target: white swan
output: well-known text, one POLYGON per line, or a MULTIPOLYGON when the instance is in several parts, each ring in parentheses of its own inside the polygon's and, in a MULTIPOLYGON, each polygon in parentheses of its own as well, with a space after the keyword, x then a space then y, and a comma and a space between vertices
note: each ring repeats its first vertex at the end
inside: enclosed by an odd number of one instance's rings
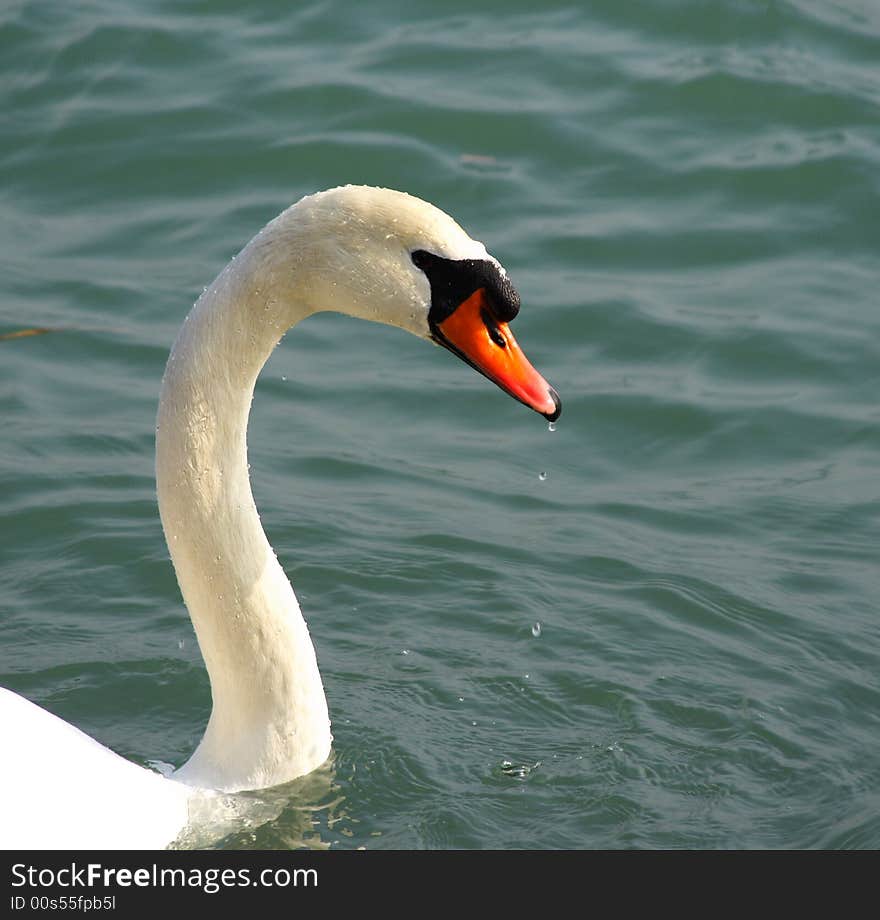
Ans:
POLYGON ((271 787, 312 771, 326 761, 332 744, 328 709, 312 642, 291 586, 265 536, 252 496, 247 466, 246 427, 256 378, 285 331, 316 311, 333 310, 399 327, 448 348, 519 400, 553 421, 561 412, 557 394, 525 359, 507 325, 519 308, 518 296, 498 262, 441 210, 402 192, 350 185, 306 197, 268 224, 227 266, 192 308, 171 351, 163 381, 157 423, 156 464, 159 509, 169 549, 209 674, 213 706, 205 734, 190 760, 169 778, 130 763, 70 725, 8 690, 0 691, 3 753, 0 757, 0 846, 7 848, 154 848, 169 845, 189 822, 197 795, 271 787))

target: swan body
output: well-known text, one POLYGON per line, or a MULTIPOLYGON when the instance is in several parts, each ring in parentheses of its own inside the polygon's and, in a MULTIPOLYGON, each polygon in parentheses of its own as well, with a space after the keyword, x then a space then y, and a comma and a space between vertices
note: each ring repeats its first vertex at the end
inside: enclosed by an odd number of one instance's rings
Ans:
POLYGON ((210 678, 213 708, 203 737, 190 759, 169 778, 128 762, 67 723, 10 691, 0 691, 0 716, 6 752, 0 764, 0 847, 159 847, 171 844, 192 818, 196 798, 277 785, 315 770, 328 758, 332 740, 327 704, 313 644, 292 588, 264 534, 249 485, 246 438, 249 410, 258 374, 283 334, 314 312, 331 310, 392 325, 445 346, 522 402, 553 420, 560 412, 558 396, 522 355, 507 325, 519 309, 519 300, 502 267, 446 213, 403 192, 347 185, 304 198, 273 220, 232 260, 194 305, 171 351, 162 384, 156 431, 156 472, 159 509, 169 550, 210 678))
POLYGON ((0 715, 4 740, 17 742, 4 747, 2 770, 0 844, 5 849, 158 849, 167 846, 188 823, 190 788, 126 760, 73 726, 15 693, 0 687, 0 715))

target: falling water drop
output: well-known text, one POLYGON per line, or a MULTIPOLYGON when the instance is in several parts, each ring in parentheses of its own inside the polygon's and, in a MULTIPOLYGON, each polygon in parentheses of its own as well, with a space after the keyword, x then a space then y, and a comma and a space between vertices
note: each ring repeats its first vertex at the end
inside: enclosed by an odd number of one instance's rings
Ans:
POLYGON ((556 431, 556 423, 552 421, 551 421, 549 422, 548 423, 548 431, 552 432, 556 431))
POLYGON ((548 473, 544 471, 541 471, 538 475, 539 480, 541 481, 545 481, 548 477, 548 473))
POLYGON ((540 622, 535 622, 531 629, 532 635, 536 638, 540 636, 542 631, 542 627, 540 622))

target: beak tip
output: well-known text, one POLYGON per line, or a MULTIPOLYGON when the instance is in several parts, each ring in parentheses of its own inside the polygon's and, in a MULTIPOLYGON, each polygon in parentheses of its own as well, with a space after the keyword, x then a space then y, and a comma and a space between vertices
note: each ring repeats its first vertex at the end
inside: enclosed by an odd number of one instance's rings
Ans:
POLYGON ((542 413, 547 420, 554 423, 561 415, 561 401, 559 395, 551 385, 549 388, 549 394, 554 404, 554 408, 552 411, 542 413))

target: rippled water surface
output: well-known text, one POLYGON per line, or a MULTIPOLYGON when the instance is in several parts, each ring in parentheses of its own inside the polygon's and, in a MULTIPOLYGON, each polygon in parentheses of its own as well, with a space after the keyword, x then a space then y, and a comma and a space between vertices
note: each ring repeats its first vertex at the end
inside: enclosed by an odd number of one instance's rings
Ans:
POLYGON ((880 847, 880 639, 878 588, 880 417, 880 7, 872 0, 727 0, 572 4, 417 2, 271 4, 11 1, 0 10, 0 333, 45 326, 51 334, 0 340, 0 680, 138 762, 183 763, 200 737, 211 705, 208 681, 162 538, 153 483, 154 410, 167 351, 190 303, 265 221, 305 193, 351 181, 405 189, 444 208, 504 262, 524 301, 514 329, 527 354, 561 393, 565 410, 555 430, 447 354, 396 331, 324 314, 300 326, 271 358, 257 387, 249 441, 254 489, 267 531, 296 588, 316 643, 334 725, 334 762, 316 775, 261 795, 269 817, 215 845, 400 848, 880 847))

